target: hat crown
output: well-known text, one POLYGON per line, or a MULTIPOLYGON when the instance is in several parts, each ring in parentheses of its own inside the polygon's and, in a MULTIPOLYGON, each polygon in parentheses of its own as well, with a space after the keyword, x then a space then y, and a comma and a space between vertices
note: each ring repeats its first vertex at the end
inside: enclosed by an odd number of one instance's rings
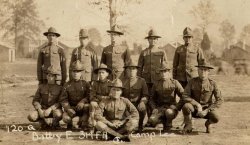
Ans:
POLYGON ((83 65, 82 64, 78 59, 77 61, 73 62, 71 68, 73 70, 79 70, 79 71, 84 69, 83 65))
POLYGON ((59 74, 59 71, 52 65, 47 68, 47 73, 50 74, 59 74))
POLYGON ((115 79, 112 83, 112 87, 116 87, 121 88, 123 87, 123 84, 121 80, 119 79, 115 79))
POLYGON ((99 69, 103 69, 101 68, 107 69, 108 68, 106 64, 102 63, 101 63, 99 67, 99 69))
POLYGON ((80 29, 79 33, 79 37, 88 37, 88 30, 86 29, 80 29))
POLYGON ((192 36, 192 32, 191 28, 187 27, 183 30, 183 35, 186 36, 192 36))
POLYGON ((203 67, 211 69, 212 69, 214 68, 210 65, 209 61, 208 63, 205 59, 203 59, 198 62, 198 66, 196 67, 203 67))
POLYGON ((49 33, 57 33, 56 29, 54 27, 50 27, 48 30, 49 33))
POLYGON ((153 29, 150 29, 148 33, 148 36, 157 36, 157 32, 153 29))

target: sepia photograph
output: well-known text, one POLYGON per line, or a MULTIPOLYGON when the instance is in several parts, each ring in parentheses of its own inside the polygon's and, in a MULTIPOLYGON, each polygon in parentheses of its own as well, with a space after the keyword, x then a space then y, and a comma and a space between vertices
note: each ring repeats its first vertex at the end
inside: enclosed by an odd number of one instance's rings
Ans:
POLYGON ((250 101, 250 0, 244 0, 78 0, 0 0, 0 145, 115 145, 119 144, 144 145, 250 145, 250 108, 250 101))

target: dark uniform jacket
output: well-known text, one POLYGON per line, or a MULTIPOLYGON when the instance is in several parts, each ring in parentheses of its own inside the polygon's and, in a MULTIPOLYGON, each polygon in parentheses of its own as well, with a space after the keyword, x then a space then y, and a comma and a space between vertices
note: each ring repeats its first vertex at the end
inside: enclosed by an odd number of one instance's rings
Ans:
POLYGON ((140 99, 144 98, 144 101, 148 101, 148 90, 147 85, 144 79, 140 77, 136 77, 134 78, 129 78, 125 79, 124 83, 123 81, 123 86, 125 89, 123 91, 123 96, 127 97, 133 104, 137 104, 142 100, 140 99))
POLYGON ((62 86, 56 85, 57 84, 52 85, 46 84, 41 84, 37 90, 35 95, 33 99, 33 105, 35 108, 36 109, 40 108, 43 109, 48 109, 50 107, 54 110, 60 107, 59 100, 60 95, 62 91, 62 86))
POLYGON ((204 56, 202 50, 197 46, 192 45, 187 47, 185 45, 181 45, 176 49, 173 62, 173 78, 180 81, 187 81, 191 78, 197 77, 198 75, 198 69, 194 66, 198 65, 198 62, 204 59, 204 56))
POLYGON ((62 105, 65 110, 72 109, 74 109, 75 105, 76 107, 78 103, 82 103, 87 104, 89 103, 89 97, 90 87, 89 83, 83 80, 77 81, 71 80, 73 81, 67 82, 64 86, 63 91, 60 97, 60 101, 62 105))
POLYGON ((194 105, 198 103, 199 103, 203 106, 207 106, 210 110, 213 110, 220 107, 223 101, 220 90, 218 88, 215 81, 208 79, 203 81, 198 77, 195 78, 191 80, 190 81, 186 87, 184 92, 183 97, 184 102, 193 104, 194 105), (215 101, 212 100, 213 96, 215 97, 215 101))
POLYGON ((160 73, 158 70, 158 68, 160 68, 162 64, 162 63, 167 61, 167 57, 165 51, 156 47, 154 48, 147 48, 141 52, 140 57, 139 55, 138 66, 141 68, 139 69, 138 70, 138 76, 140 76, 145 79, 146 83, 154 83, 160 79, 160 73))
MULTIPOLYGON (((82 64, 84 68, 84 70, 82 72, 82 79, 89 82, 97 79, 97 76, 93 74, 93 70, 97 68, 98 66, 98 60, 97 56, 95 52, 91 47, 92 46, 88 45, 84 48, 80 47, 76 48, 72 51, 72 53, 70 65, 71 66, 74 61, 79 60, 82 64)), ((70 74, 68 75, 71 75, 71 71, 70 69, 70 74)))
POLYGON ((94 81, 91 87, 90 94, 90 101, 100 102, 101 100, 109 97, 110 88, 109 86, 111 85, 111 81, 109 80, 104 81, 96 80, 98 81, 94 81))
POLYGON ((180 107, 184 104, 180 104, 182 101, 182 95, 184 91, 183 87, 181 85, 178 81, 171 78, 171 79, 164 80, 162 79, 160 80, 154 84, 152 89, 153 91, 153 95, 151 100, 150 101, 150 106, 154 109, 158 107, 174 105, 179 109, 182 109, 177 107, 180 107), (177 104, 176 99, 176 95, 174 94, 177 94, 180 98, 181 101, 177 104))
POLYGON ((47 80, 45 71, 46 71, 49 66, 53 65, 53 67, 60 72, 61 72, 61 74, 56 76, 56 80, 61 81, 62 84, 64 84, 67 78, 66 59, 65 54, 63 48, 53 43, 50 45, 46 45, 45 47, 41 48, 38 55, 37 70, 37 75, 39 82, 44 82, 44 80, 47 80))

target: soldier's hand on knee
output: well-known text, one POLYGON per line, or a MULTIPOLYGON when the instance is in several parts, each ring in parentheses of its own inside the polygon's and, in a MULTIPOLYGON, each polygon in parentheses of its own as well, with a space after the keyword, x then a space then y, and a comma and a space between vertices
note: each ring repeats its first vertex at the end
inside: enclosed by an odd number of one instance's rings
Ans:
POLYGON ((72 109, 68 109, 67 111, 68 115, 72 118, 76 115, 76 112, 72 109))
POLYGON ((38 109, 38 113, 40 118, 44 118, 44 111, 42 109, 38 109))
POLYGON ((117 127, 114 123, 113 123, 109 122, 106 124, 110 127, 118 128, 117 127))
POLYGON ((94 101, 91 101, 91 106, 94 107, 98 107, 98 103, 94 101))
POLYGON ((84 103, 81 103, 81 102, 77 104, 76 109, 77 110, 79 111, 83 109, 84 105, 84 103))
POLYGON ((174 110, 178 110, 176 106, 174 105, 172 105, 171 104, 170 109, 174 110))
POLYGON ((53 109, 49 108, 44 111, 44 116, 47 117, 51 114, 52 110, 53 109))
POLYGON ((202 107, 201 104, 196 104, 195 106, 198 112, 201 112, 202 111, 202 107))
POLYGON ((146 110, 146 106, 144 102, 140 102, 138 106, 138 110, 141 111, 142 111, 146 110))
POLYGON ((153 109, 152 114, 153 116, 153 114, 157 114, 158 113, 158 109, 153 109))
POLYGON ((208 111, 208 109, 205 109, 205 110, 197 112, 197 116, 201 117, 205 117, 207 115, 208 111))

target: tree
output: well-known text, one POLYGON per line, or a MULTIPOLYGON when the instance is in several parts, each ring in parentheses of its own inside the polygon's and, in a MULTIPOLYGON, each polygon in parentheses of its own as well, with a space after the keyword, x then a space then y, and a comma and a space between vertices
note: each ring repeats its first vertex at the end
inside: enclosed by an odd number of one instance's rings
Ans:
MULTIPOLYGON (((140 4, 141 2, 141 0, 89 0, 89 4, 94 6, 98 8, 100 9, 98 10, 108 10, 109 16, 109 18, 110 30, 114 30, 115 27, 113 26, 118 26, 121 30, 125 31, 126 27, 126 26, 121 25, 117 23, 117 18, 126 14, 126 12, 125 8, 131 3, 136 3, 140 4)), ((112 43, 113 39, 112 35, 110 35, 112 43)))
POLYGON ((90 40, 95 44, 100 45, 102 41, 101 35, 98 29, 94 28, 90 28, 88 31, 90 40))
POLYGON ((201 46, 200 45, 203 37, 202 33, 199 28, 195 28, 193 31, 193 40, 194 44, 201 46))
POLYGON ((244 26, 241 33, 240 38, 241 39, 247 44, 250 45, 250 24, 248 24, 244 26))
POLYGON ((203 36, 203 40, 201 42, 201 47, 203 51, 205 58, 205 59, 209 61, 215 57, 215 56, 211 48, 211 42, 207 33, 205 32, 203 36))
POLYGON ((211 23, 215 22, 215 16, 216 12, 214 6, 214 4, 210 1, 212 0, 200 0, 200 1, 197 6, 194 6, 190 12, 195 18, 198 22, 199 23, 198 25, 202 31, 203 35, 205 33, 207 28, 211 23))
POLYGON ((221 32, 221 36, 223 39, 225 48, 229 48, 230 42, 232 42, 233 38, 234 40, 235 33, 235 29, 234 25, 229 22, 229 20, 225 20, 221 22, 219 30, 221 32))
POLYGON ((5 39, 10 40, 8 39, 13 39, 15 44, 15 49, 17 46, 17 37, 22 35, 30 39, 31 40, 35 40, 36 37, 40 35, 41 31, 40 32, 40 28, 45 26, 44 22, 43 21, 39 19, 37 8, 35 2, 32 0, 17 0, 19 1, 11 0, 1 0, 2 7, 7 8, 6 13, 5 15, 0 15, 2 20, 0 24, 0 25, 2 29, 0 30, 4 31, 2 38, 5 39))

